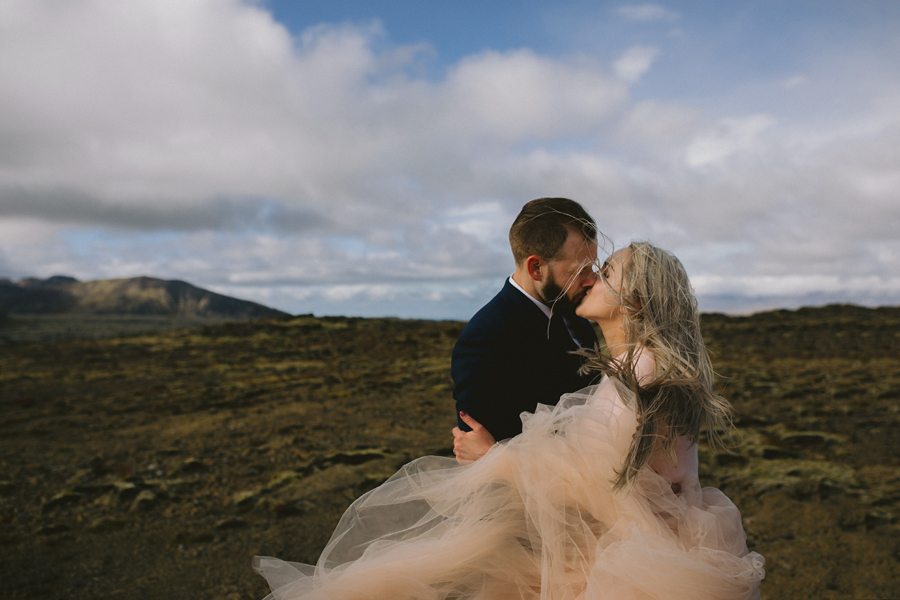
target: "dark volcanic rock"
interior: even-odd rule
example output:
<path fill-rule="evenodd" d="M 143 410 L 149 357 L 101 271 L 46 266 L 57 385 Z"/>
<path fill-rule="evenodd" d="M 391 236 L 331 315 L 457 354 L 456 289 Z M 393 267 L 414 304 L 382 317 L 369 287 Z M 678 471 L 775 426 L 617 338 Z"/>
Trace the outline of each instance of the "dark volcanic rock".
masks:
<path fill-rule="evenodd" d="M 62 507 L 80 502 L 85 497 L 81 494 L 70 490 L 66 490 L 57 494 L 43 505 L 42 510 L 46 512 L 56 508 Z"/>
<path fill-rule="evenodd" d="M 204 462 L 198 459 L 194 458 L 188 458 L 183 461 L 180 467 L 180 471 L 187 473 L 195 473 L 205 471 L 209 468 Z"/>
<path fill-rule="evenodd" d="M 133 510 L 147 511 L 154 507 L 159 502 L 159 498 L 157 494 L 150 490 L 142 490 L 134 499 L 132 506 Z"/>
<path fill-rule="evenodd" d="M 244 528 L 248 526 L 248 522 L 243 519 L 237 518 L 227 518 L 229 519 L 224 519 L 216 523 L 215 528 L 220 530 L 235 529 Z"/>
<path fill-rule="evenodd" d="M 88 531 L 98 533 L 113 531 L 122 529 L 127 525 L 126 521 L 114 518 L 106 517 L 101 517 L 92 521 L 86 528 Z"/>

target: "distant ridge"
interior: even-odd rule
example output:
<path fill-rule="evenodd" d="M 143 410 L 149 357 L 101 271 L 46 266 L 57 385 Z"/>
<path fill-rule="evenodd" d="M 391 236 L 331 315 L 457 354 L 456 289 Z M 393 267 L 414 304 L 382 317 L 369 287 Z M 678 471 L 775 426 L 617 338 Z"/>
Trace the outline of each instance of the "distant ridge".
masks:
<path fill-rule="evenodd" d="M 254 302 L 241 300 L 202 289 L 183 281 L 142 277 L 81 282 L 71 277 L 57 275 L 46 279 L 27 278 L 16 282 L 0 278 L 0 312 L 11 314 L 57 315 L 62 314 L 141 316 L 242 319 L 284 316 L 288 314 Z"/>

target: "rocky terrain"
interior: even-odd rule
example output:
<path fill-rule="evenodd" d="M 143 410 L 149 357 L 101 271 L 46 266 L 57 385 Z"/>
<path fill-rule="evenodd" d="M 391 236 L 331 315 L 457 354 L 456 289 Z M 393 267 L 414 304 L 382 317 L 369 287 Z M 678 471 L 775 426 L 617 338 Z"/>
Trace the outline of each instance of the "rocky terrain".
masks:
<path fill-rule="evenodd" d="M 0 587 L 5 598 L 262 598 L 269 590 L 249 566 L 253 554 L 270 555 L 313 563 L 347 504 L 410 459 L 425 454 L 449 454 L 454 420 L 448 360 L 462 323 L 301 316 L 96 339 L 0 343 Z M 767 557 L 764 599 L 900 598 L 900 308 L 867 309 L 835 306 L 737 317 L 704 315 L 704 328 L 723 392 L 736 406 L 737 446 L 723 453 L 701 448 L 702 483 L 722 488 L 742 510 L 750 547 Z"/>

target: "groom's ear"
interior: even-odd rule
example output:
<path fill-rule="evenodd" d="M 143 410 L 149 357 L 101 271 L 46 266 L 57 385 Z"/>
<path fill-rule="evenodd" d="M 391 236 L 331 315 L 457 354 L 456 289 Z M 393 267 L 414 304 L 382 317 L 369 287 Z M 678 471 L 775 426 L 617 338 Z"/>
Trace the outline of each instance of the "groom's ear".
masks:
<path fill-rule="evenodd" d="M 525 261 L 526 270 L 530 278 L 536 281 L 542 281 L 542 273 L 541 268 L 544 264 L 543 259 L 536 255 L 530 255 Z"/>

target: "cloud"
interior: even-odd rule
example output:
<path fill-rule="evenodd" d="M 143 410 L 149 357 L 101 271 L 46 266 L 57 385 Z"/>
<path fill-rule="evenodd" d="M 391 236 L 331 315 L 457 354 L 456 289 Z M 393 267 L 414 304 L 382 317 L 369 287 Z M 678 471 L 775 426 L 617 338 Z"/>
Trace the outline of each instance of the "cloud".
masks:
<path fill-rule="evenodd" d="M 336 224 L 321 211 L 294 206 L 277 199 L 246 197 L 219 197 L 201 198 L 192 203 L 169 205 L 115 202 L 89 195 L 78 190 L 26 189 L 15 187 L 0 190 L 0 212 L 5 218 L 18 217 L 37 218 L 53 223 L 122 227 L 150 231 L 160 230 L 235 229 L 256 229 L 273 230 L 285 233 L 322 232 L 337 229 Z"/>
<path fill-rule="evenodd" d="M 655 48 L 644 46 L 634 46 L 626 51 L 614 64 L 614 70 L 619 77 L 629 83 L 635 83 L 649 70 L 659 51 Z"/>
<path fill-rule="evenodd" d="M 628 20 L 645 22 L 648 21 L 673 20 L 679 17 L 678 13 L 665 8 L 657 4 L 643 4 L 639 5 L 623 5 L 616 8 L 616 14 Z"/>
<path fill-rule="evenodd" d="M 426 77 L 437 50 L 423 44 L 395 45 L 380 23 L 321 25 L 293 34 L 272 19 L 259 2 L 120 2 L 8 2 L 0 26 L 5 45 L 0 61 L 0 276 L 70 274 L 83 279 L 148 275 L 182 279 L 298 312 L 394 311 L 405 302 L 442 311 L 431 316 L 469 316 L 513 269 L 505 235 L 522 202 L 541 196 L 569 196 L 582 202 L 619 246 L 632 238 L 649 238 L 681 256 L 705 298 L 738 306 L 737 297 L 773 302 L 799 298 L 886 299 L 897 289 L 900 221 L 900 87 L 884 65 L 868 62 L 864 71 L 830 65 L 797 79 L 774 74 L 766 87 L 790 98 L 790 111 L 734 88 L 742 103 L 686 97 L 668 98 L 631 85 L 657 77 L 654 62 L 665 45 L 627 47 L 610 69 L 593 56 L 548 56 L 529 49 L 475 52 Z M 617 14 L 631 20 L 672 20 L 678 15 L 656 4 L 619 7 Z M 841 102 L 819 111 L 820 99 L 834 97 L 830 81 L 841 81 Z"/>
<path fill-rule="evenodd" d="M 792 89 L 806 84 L 809 82 L 807 77 L 800 75 L 795 75 L 784 80 L 783 85 L 785 89 Z"/>
<path fill-rule="evenodd" d="M 428 81 L 409 74 L 430 50 L 422 46 L 392 47 L 378 23 L 367 26 L 317 26 L 294 38 L 254 2 L 139 2 L 120 4 L 84 0 L 66 4 L 40 2 L 16 4 L 0 64 L 2 114 L 0 120 L 0 188 L 4 196 L 3 214 L 29 214 L 57 219 L 99 218 L 120 226 L 160 227 L 180 213 L 196 213 L 176 219 L 184 227 L 204 227 L 202 213 L 227 204 L 249 206 L 268 198 L 286 214 L 319 215 L 340 205 L 346 218 L 371 225 L 398 221 L 412 223 L 433 213 L 432 203 L 447 197 L 475 199 L 468 181 L 472 168 L 489 155 L 514 152 L 519 145 L 561 139 L 600 128 L 626 101 L 628 89 L 591 62 L 572 63 L 539 56 L 527 50 L 504 53 L 489 51 L 464 58 L 442 81 Z M 241 220 L 248 208 L 231 208 Z"/>
<path fill-rule="evenodd" d="M 719 164 L 739 152 L 752 149 L 758 145 L 760 135 L 767 129 L 776 123 L 770 115 L 760 114 L 745 117 L 721 119 L 712 129 L 699 133 L 686 149 L 685 162 L 692 167 L 704 167 Z"/>
<path fill-rule="evenodd" d="M 381 285 L 374 285 L 370 286 L 362 285 L 343 285 L 330 288 L 325 291 L 323 295 L 328 300 L 339 302 L 343 302 L 359 296 L 365 296 L 374 300 L 393 300 L 393 295 L 389 286 Z"/>
<path fill-rule="evenodd" d="M 538 139 L 559 139 L 585 129 L 591 130 L 604 122 L 626 100 L 626 89 L 612 80 L 595 64 L 567 64 L 537 56 L 529 50 L 504 53 L 489 51 L 464 59 L 449 77 L 444 89 L 448 100 L 443 112 L 450 118 L 455 132 L 460 127 L 480 139 L 512 143 Z"/>
<path fill-rule="evenodd" d="M 671 147 L 684 142 L 691 136 L 696 135 L 703 122 L 703 116 L 697 109 L 678 103 L 665 103 L 654 100 L 646 100 L 637 103 L 624 112 L 615 132 L 617 140 L 621 143 L 636 146 L 645 144 L 655 148 L 664 147 Z"/>

